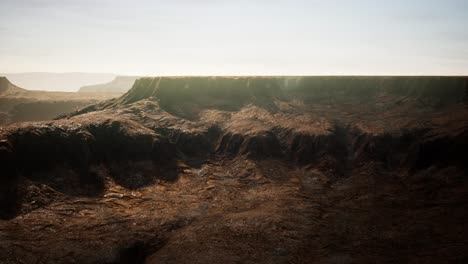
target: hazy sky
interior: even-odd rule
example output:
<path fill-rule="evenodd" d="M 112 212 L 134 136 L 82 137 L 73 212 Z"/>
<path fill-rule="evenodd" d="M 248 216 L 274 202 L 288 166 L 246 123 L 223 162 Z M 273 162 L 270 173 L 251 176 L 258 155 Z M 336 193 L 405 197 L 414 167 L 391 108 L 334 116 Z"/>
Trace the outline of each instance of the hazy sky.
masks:
<path fill-rule="evenodd" d="M 285 75 L 358 74 L 438 74 L 443 75 L 468 74 L 468 1 L 447 0 L 339 1 L 286 0 L 278 1 L 173 0 L 169 1 L 147 0 L 120 1 L 113 0 L 0 0 L 0 72 L 108 72 L 137 75 L 206 75 L 281 74 Z"/>

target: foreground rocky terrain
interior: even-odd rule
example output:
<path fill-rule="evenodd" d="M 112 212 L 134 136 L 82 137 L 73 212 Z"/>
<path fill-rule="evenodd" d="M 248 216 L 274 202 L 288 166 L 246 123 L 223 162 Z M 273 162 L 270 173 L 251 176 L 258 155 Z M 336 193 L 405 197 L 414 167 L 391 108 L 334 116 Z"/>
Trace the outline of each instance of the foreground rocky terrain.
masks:
<path fill-rule="evenodd" d="M 122 95 L 118 93 L 87 93 L 65 92 L 56 92 L 32 90 L 27 90 L 19 87 L 13 84 L 5 77 L 0 77 L 0 125 L 17 122 L 26 121 L 31 121 L 50 120 L 60 115 L 82 107 L 115 97 Z"/>
<path fill-rule="evenodd" d="M 0 199 L 0 260 L 4 263 L 465 263 L 468 259 L 467 203 L 468 199 L 467 165 L 468 161 L 468 77 L 161 77 L 138 79 L 130 91 L 120 97 L 86 107 L 53 121 L 18 123 L 0 127 L 0 160 L 2 165 Z"/>

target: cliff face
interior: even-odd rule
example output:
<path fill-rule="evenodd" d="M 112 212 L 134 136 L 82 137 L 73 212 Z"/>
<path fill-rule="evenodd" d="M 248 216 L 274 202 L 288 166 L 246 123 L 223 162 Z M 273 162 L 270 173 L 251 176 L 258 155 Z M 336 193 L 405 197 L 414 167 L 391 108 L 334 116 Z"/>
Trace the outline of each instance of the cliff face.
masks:
<path fill-rule="evenodd" d="M 293 261 L 333 263 L 336 259 L 360 263 L 383 262 L 454 262 L 465 259 L 467 230 L 463 226 L 468 218 L 466 210 L 468 147 L 468 113 L 466 101 L 468 78 L 464 77 L 159 77 L 137 79 L 132 89 L 120 97 L 89 106 L 50 122 L 24 123 L 0 127 L 0 159 L 7 164 L 2 175 L 2 217 L 9 220 L 4 222 L 21 230 L 0 247 L 14 248 L 14 255 L 34 258 L 28 248 L 50 253 L 50 244 L 55 250 L 48 255 L 56 262 L 68 262 L 74 254 L 82 262 L 118 262 L 130 258 L 152 263 L 183 262 L 190 256 L 190 260 L 199 263 L 221 260 L 225 262 L 247 261 L 268 263 Z M 55 234 L 68 226 L 61 226 L 61 219 L 67 219 L 67 225 L 84 238 L 99 242 L 99 246 L 83 244 Z M 25 242 L 21 248 L 14 247 L 14 241 L 36 236 L 33 228 L 41 229 L 41 243 Z M 115 233 L 119 233 L 119 243 L 115 243 Z"/>
<path fill-rule="evenodd" d="M 122 103 L 129 103 L 153 96 L 165 105 L 180 103 L 190 99 L 196 103 L 206 104 L 209 99 L 218 99 L 224 103 L 231 101 L 241 104 L 249 103 L 248 99 L 257 99 L 262 100 L 274 98 L 278 99 L 295 98 L 302 100 L 331 100 L 338 101 L 343 100 L 358 99 L 363 101 L 374 100 L 379 96 L 384 95 L 408 97 L 425 100 L 433 100 L 442 103 L 452 103 L 459 102 L 463 97 L 468 86 L 468 77 L 380 77 L 350 76 L 335 76 L 331 77 L 313 76 L 305 77 L 173 77 L 143 78 L 138 80 L 131 91 L 122 98 Z"/>

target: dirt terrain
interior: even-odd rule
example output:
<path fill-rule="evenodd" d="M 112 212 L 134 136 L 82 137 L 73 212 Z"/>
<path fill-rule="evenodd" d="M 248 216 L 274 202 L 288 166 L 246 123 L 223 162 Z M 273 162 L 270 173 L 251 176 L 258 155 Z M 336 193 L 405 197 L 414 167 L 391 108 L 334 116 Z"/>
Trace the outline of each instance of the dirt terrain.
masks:
<path fill-rule="evenodd" d="M 5 77 L 0 77 L 0 125 L 17 122 L 26 121 L 33 121 L 50 120 L 62 114 L 74 111 L 76 109 L 121 95 L 118 93 L 87 93 L 65 92 L 58 92 L 31 90 L 27 90 L 19 87 L 13 84 Z"/>
<path fill-rule="evenodd" d="M 468 77 L 329 77 L 163 77 L 138 79 L 131 90 L 122 96 L 85 107 L 52 121 L 16 123 L 0 127 L 0 160 L 2 167 L 0 182 L 0 263 L 466 263 L 468 259 L 468 204 Z"/>

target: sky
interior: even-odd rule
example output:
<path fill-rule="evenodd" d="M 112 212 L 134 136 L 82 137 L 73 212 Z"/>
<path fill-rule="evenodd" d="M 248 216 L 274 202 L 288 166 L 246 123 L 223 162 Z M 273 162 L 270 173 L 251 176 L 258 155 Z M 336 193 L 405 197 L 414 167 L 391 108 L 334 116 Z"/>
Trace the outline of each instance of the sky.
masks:
<path fill-rule="evenodd" d="M 329 0 L 325 1 L 303 0 L 248 0 L 227 1 L 219 0 L 131 0 L 0 0 L 0 72 L 8 73 L 23 72 L 102 72 L 129 75 L 349 75 L 468 75 L 468 1 L 452 0 L 380 0 Z"/>

